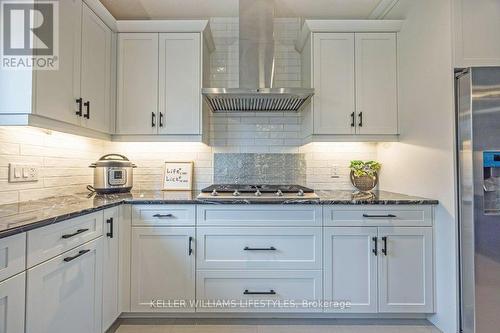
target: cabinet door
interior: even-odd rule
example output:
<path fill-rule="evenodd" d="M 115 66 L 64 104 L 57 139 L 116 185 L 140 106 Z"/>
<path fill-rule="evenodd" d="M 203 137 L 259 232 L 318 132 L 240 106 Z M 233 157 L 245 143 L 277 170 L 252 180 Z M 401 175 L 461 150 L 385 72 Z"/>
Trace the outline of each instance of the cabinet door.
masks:
<path fill-rule="evenodd" d="M 380 227 L 379 232 L 379 239 L 381 251 L 379 258 L 379 312 L 402 313 L 406 312 L 419 313 L 433 313 L 433 293 L 433 241 L 432 228 L 428 227 Z"/>
<path fill-rule="evenodd" d="M 23 272 L 0 283 L 0 333 L 20 333 L 24 332 L 25 310 L 25 273 Z"/>
<path fill-rule="evenodd" d="M 26 333 L 48 333 L 61 332 L 84 333 L 101 333 L 102 275 L 102 238 L 99 238 L 34 267 L 28 270 L 27 277 Z"/>
<path fill-rule="evenodd" d="M 315 92 L 313 99 L 313 110 L 314 134 L 355 134 L 355 129 L 353 119 L 355 108 L 355 96 L 354 33 L 314 33 L 314 40 L 313 81 Z"/>
<path fill-rule="evenodd" d="M 200 134 L 201 105 L 201 46 L 199 33 L 162 33 L 159 37 L 159 113 L 159 127 L 159 134 L 191 134 L 195 135 Z"/>
<path fill-rule="evenodd" d="M 103 303 L 102 307 L 103 315 L 103 331 L 107 330 L 119 316 L 119 245 L 119 230 L 120 226 L 119 215 L 119 207 L 115 207 L 104 210 L 104 215 L 105 227 L 103 243 Z"/>
<path fill-rule="evenodd" d="M 357 114 L 356 125 L 358 134 L 398 134 L 397 81 L 397 58 L 396 37 L 396 33 L 358 33 L 355 35 L 356 45 L 356 104 Z"/>
<path fill-rule="evenodd" d="M 97 131 L 106 132 L 110 132 L 111 108 L 111 48 L 112 32 L 100 19 L 93 11 L 84 4 L 82 18 L 82 37 L 81 96 L 84 103 L 88 103 L 83 108 L 83 125 Z"/>
<path fill-rule="evenodd" d="M 81 30 L 82 8 L 82 0 L 68 0 L 66 1 L 59 1 L 59 53 L 58 70 L 43 70 L 35 71 L 34 77 L 35 103 L 34 107 L 36 114 L 57 120 L 74 124 L 80 124 L 80 117 L 76 116 L 77 106 L 76 99 L 80 97 Z"/>
<path fill-rule="evenodd" d="M 194 241 L 195 227 L 134 227 L 132 231 L 131 268 L 131 310 L 139 312 L 191 312 L 195 310 L 189 306 L 189 302 L 195 299 L 195 276 Z M 176 300 L 187 301 L 186 306 L 173 304 Z"/>
<path fill-rule="evenodd" d="M 118 68 L 117 131 L 118 134 L 156 134 L 158 122 L 157 116 L 158 106 L 158 33 L 123 33 L 119 35 L 118 46 Z"/>
<path fill-rule="evenodd" d="M 327 311 L 334 312 L 361 313 L 377 313 L 377 258 L 378 252 L 375 247 L 377 232 L 377 227 L 327 227 L 324 232 L 324 301 L 351 301 L 351 307 L 343 309 L 327 308 Z"/>

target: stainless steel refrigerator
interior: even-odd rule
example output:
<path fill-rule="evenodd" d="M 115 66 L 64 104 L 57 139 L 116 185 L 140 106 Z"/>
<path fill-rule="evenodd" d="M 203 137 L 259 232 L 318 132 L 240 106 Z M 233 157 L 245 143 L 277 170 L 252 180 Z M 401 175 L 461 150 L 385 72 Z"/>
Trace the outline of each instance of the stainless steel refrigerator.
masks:
<path fill-rule="evenodd" d="M 500 67 L 479 67 L 456 71 L 457 144 L 459 221 L 460 225 L 460 272 L 461 310 L 461 330 L 466 333 L 500 333 L 500 327 Z"/>

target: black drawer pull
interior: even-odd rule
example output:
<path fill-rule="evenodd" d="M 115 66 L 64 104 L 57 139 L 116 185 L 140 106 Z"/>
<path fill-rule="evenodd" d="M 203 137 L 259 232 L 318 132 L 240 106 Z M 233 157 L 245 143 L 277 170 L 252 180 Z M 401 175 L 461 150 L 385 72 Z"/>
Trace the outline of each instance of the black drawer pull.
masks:
<path fill-rule="evenodd" d="M 66 239 L 71 238 L 77 235 L 85 232 L 89 230 L 88 228 L 84 229 L 79 229 L 74 233 L 72 234 L 68 234 L 62 235 L 62 239 Z"/>
<path fill-rule="evenodd" d="M 375 256 L 378 256 L 378 239 L 377 237 L 373 237 L 372 240 L 374 243 L 374 247 L 372 251 Z"/>
<path fill-rule="evenodd" d="M 88 101 L 84 103 L 84 105 L 86 108 L 86 114 L 83 115 L 84 118 L 89 119 L 90 119 L 90 101 Z"/>
<path fill-rule="evenodd" d="M 108 233 L 106 233 L 106 236 L 110 238 L 113 238 L 114 234 L 114 219 L 112 218 L 106 220 L 106 223 L 110 225 L 110 228 Z"/>
<path fill-rule="evenodd" d="M 82 106 L 83 100 L 82 98 L 78 98 L 77 100 L 76 98 L 76 102 L 78 105 L 78 111 L 76 111 L 76 115 L 81 117 L 83 113 L 82 110 Z"/>
<path fill-rule="evenodd" d="M 191 256 L 193 252 L 192 245 L 193 238 L 194 237 L 190 236 L 188 242 L 189 243 L 188 250 L 188 255 Z"/>
<path fill-rule="evenodd" d="M 154 214 L 153 217 L 158 218 L 172 218 L 175 216 L 172 214 Z"/>
<path fill-rule="evenodd" d="M 276 251 L 276 248 L 272 246 L 268 248 L 255 248 L 245 247 L 244 250 L 247 251 Z"/>
<path fill-rule="evenodd" d="M 381 215 L 377 215 L 363 214 L 363 217 L 368 218 L 395 218 L 398 216 L 391 214 Z"/>
<path fill-rule="evenodd" d="M 270 291 L 266 292 L 254 292 L 247 290 L 246 290 L 242 293 L 245 295 L 276 295 L 276 293 L 275 291 L 271 289 Z"/>
<path fill-rule="evenodd" d="M 384 246 L 382 250 L 382 252 L 386 257 L 387 255 L 387 237 L 383 236 L 385 237 L 382 237 L 382 239 Z"/>
<path fill-rule="evenodd" d="M 66 262 L 69 262 L 91 251 L 88 249 L 86 250 L 80 250 L 76 255 L 71 257 L 67 257 L 63 259 L 65 263 Z"/>

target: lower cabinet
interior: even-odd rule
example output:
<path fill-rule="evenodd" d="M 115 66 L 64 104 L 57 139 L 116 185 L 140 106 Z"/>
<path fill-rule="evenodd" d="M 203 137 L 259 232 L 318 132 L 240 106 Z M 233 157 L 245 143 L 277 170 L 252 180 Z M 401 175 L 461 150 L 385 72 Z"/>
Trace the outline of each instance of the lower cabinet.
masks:
<path fill-rule="evenodd" d="M 84 333 L 101 333 L 102 318 L 102 238 L 98 238 L 32 268 L 27 271 L 26 310 L 26 333 L 48 333 L 61 332 Z"/>
<path fill-rule="evenodd" d="M 23 333 L 25 328 L 24 322 L 25 318 L 25 272 L 19 274 L 0 282 L 0 333 Z"/>
<path fill-rule="evenodd" d="M 102 330 L 105 331 L 111 326 L 118 317 L 120 313 L 119 304 L 119 240 L 120 216 L 119 211 L 120 207 L 115 207 L 104 210 L 104 227 L 103 250 L 103 287 L 102 310 Z"/>
<path fill-rule="evenodd" d="M 191 303 L 195 298 L 195 262 L 194 247 L 195 227 L 132 227 L 131 280 L 131 312 L 193 312 L 194 308 Z"/>
<path fill-rule="evenodd" d="M 344 309 L 329 309 L 333 312 L 368 313 L 374 312 L 389 313 L 430 313 L 434 312 L 433 259 L 433 240 L 432 227 L 326 227 L 324 233 L 324 295 L 325 301 L 351 301 L 351 307 Z"/>

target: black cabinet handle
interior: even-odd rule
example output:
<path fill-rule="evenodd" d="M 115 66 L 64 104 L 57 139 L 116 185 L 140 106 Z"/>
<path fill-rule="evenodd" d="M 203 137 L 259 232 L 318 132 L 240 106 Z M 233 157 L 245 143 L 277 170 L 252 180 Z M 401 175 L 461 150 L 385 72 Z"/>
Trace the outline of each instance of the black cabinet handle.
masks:
<path fill-rule="evenodd" d="M 372 251 L 375 256 L 378 256 L 378 239 L 377 237 L 373 237 L 372 240 L 374 243 L 374 247 Z"/>
<path fill-rule="evenodd" d="M 359 116 L 359 122 L 358 126 L 361 127 L 363 126 L 363 112 L 360 112 L 358 116 Z"/>
<path fill-rule="evenodd" d="M 350 116 L 351 116 L 351 125 L 349 126 L 354 127 L 355 127 L 355 112 L 352 112 Z"/>
<path fill-rule="evenodd" d="M 156 115 L 153 111 L 152 113 L 152 117 L 151 124 L 152 127 L 156 127 Z"/>
<path fill-rule="evenodd" d="M 160 115 L 159 120 L 159 126 L 162 127 L 163 127 L 163 117 L 164 117 L 162 112 L 160 112 L 159 115 Z"/>
<path fill-rule="evenodd" d="M 75 233 L 71 234 L 68 234 L 62 235 L 62 239 L 68 239 L 73 237 L 84 232 L 88 231 L 89 229 L 87 228 L 85 229 L 78 229 Z"/>
<path fill-rule="evenodd" d="M 189 240 L 188 255 L 191 256 L 193 252 L 192 246 L 193 236 L 192 238 L 190 235 Z"/>
<path fill-rule="evenodd" d="M 153 217 L 158 218 L 172 218 L 175 216 L 172 214 L 154 214 Z"/>
<path fill-rule="evenodd" d="M 80 250 L 75 256 L 67 257 L 63 259 L 65 263 L 66 262 L 69 262 L 91 251 L 87 249 L 88 250 Z"/>
<path fill-rule="evenodd" d="M 76 111 L 76 115 L 80 116 L 81 118 L 82 114 L 82 106 L 83 100 L 82 98 L 78 98 L 77 100 L 76 98 L 76 102 L 78 105 L 78 111 Z"/>
<path fill-rule="evenodd" d="M 247 290 L 246 290 L 242 293 L 245 295 L 275 295 L 276 293 L 275 291 L 271 289 L 270 291 L 264 292 L 254 292 Z"/>
<path fill-rule="evenodd" d="M 395 218 L 398 216 L 391 214 L 379 215 L 363 214 L 362 216 L 366 218 Z"/>
<path fill-rule="evenodd" d="M 383 236 L 385 237 L 382 237 L 382 240 L 384 244 L 384 246 L 382 250 L 382 252 L 386 257 L 387 255 L 387 237 Z"/>
<path fill-rule="evenodd" d="M 247 251 L 276 251 L 276 248 L 272 246 L 268 248 L 255 248 L 245 247 L 244 250 Z"/>
<path fill-rule="evenodd" d="M 112 238 L 113 238 L 114 230 L 114 219 L 112 218 L 106 220 L 106 223 L 110 225 L 110 229 L 108 230 L 111 230 L 107 233 L 106 234 L 107 237 Z"/>
<path fill-rule="evenodd" d="M 90 119 L 90 101 L 88 101 L 84 103 L 84 105 L 86 108 L 86 114 L 82 116 L 87 119 Z"/>

